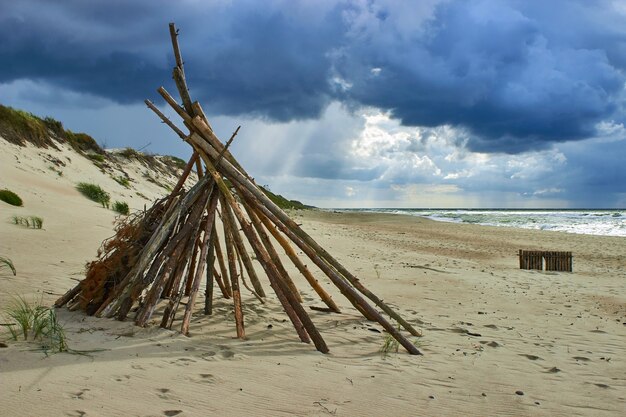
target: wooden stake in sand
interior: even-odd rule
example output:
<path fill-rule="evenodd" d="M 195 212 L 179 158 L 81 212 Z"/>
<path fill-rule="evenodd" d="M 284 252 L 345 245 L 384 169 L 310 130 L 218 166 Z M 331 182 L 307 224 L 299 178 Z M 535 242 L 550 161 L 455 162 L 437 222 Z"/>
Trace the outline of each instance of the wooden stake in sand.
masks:
<path fill-rule="evenodd" d="M 131 218 L 119 227 L 116 235 L 105 243 L 98 259 L 89 265 L 86 278 L 57 301 L 56 306 L 68 305 L 98 316 L 113 317 L 124 320 L 131 311 L 135 312 L 135 324 L 146 327 L 162 299 L 166 303 L 160 326 L 171 329 L 183 298 L 187 298 L 182 318 L 181 333 L 187 334 L 203 276 L 206 276 L 204 314 L 212 314 L 215 282 L 223 297 L 232 299 L 237 338 L 245 338 L 245 322 L 241 284 L 262 303 L 266 295 L 252 258 L 247 252 L 250 247 L 301 341 L 308 343 L 313 342 L 320 352 L 327 353 L 329 349 L 304 307 L 300 293 L 281 260 L 274 242 L 280 247 L 331 312 L 340 313 L 339 307 L 298 256 L 293 245 L 298 248 L 316 265 L 363 316 L 378 323 L 412 354 L 422 354 L 404 335 L 373 306 L 371 302 L 414 336 L 421 335 L 416 329 L 367 288 L 312 238 L 281 209 L 269 199 L 227 149 L 239 130 L 239 127 L 225 145 L 218 139 L 200 105 L 190 98 L 178 40 L 178 33 L 173 22 L 169 27 L 176 64 L 173 70 L 173 77 L 182 102 L 182 106 L 161 86 L 158 91 L 168 104 L 181 118 L 189 133 L 180 129 L 151 102 L 146 100 L 148 107 L 182 139 L 192 146 L 193 154 L 170 196 L 157 202 L 150 210 Z M 200 180 L 186 192 L 183 187 L 194 164 Z M 220 217 L 223 234 L 216 233 Z M 245 275 L 251 281 L 252 289 L 246 284 Z"/>

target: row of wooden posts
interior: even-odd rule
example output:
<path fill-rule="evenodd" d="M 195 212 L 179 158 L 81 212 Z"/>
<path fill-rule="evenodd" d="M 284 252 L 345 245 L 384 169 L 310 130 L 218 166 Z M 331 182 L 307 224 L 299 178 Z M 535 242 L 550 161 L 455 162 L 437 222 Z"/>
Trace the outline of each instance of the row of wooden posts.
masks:
<path fill-rule="evenodd" d="M 559 271 L 572 272 L 573 270 L 573 257 L 572 252 L 552 251 L 533 251 L 519 249 L 519 255 L 520 269 L 533 270 Z"/>

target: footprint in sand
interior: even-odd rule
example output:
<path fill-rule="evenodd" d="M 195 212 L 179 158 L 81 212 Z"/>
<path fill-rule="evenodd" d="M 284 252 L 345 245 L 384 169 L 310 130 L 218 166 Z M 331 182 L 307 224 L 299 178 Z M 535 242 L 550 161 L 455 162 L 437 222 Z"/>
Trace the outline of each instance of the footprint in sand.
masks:
<path fill-rule="evenodd" d="M 556 367 L 552 367 L 550 368 L 544 372 L 548 373 L 556 373 L 561 372 L 561 369 L 560 369 Z"/>
<path fill-rule="evenodd" d="M 201 358 L 205 360 L 210 361 L 215 359 L 216 352 L 214 351 L 206 351 L 208 352 L 204 352 L 201 356 Z"/>
<path fill-rule="evenodd" d="M 180 414 L 184 411 L 180 410 L 166 410 L 163 412 L 165 416 L 172 417 Z"/>
<path fill-rule="evenodd" d="M 75 393 L 68 394 L 71 399 L 78 399 L 82 400 L 85 399 L 85 394 L 90 390 L 86 388 L 83 388 L 83 389 Z"/>
<path fill-rule="evenodd" d="M 518 355 L 523 356 L 530 360 L 534 360 L 532 361 L 539 360 L 544 360 L 540 357 L 535 355 L 527 354 L 520 354 Z"/>
<path fill-rule="evenodd" d="M 112 379 L 117 382 L 121 382 L 129 380 L 132 377 L 129 375 L 124 375 L 120 376 L 114 376 Z"/>
<path fill-rule="evenodd" d="M 155 390 L 158 392 L 157 396 L 162 399 L 169 400 L 173 399 L 174 398 L 174 394 L 173 396 L 171 389 L 165 388 L 159 388 Z"/>
<path fill-rule="evenodd" d="M 196 360 L 189 358 L 179 358 L 179 359 L 172 361 L 168 362 L 179 366 L 188 366 L 192 363 L 196 362 Z"/>
<path fill-rule="evenodd" d="M 577 361 L 581 361 L 586 362 L 592 360 L 586 357 L 580 356 L 576 356 L 572 358 L 576 360 Z"/>
<path fill-rule="evenodd" d="M 68 413 L 67 411 L 66 416 L 71 417 L 83 417 L 87 415 L 87 414 L 85 411 L 81 410 L 74 410 L 69 412 Z"/>
<path fill-rule="evenodd" d="M 221 351 L 219 355 L 220 356 L 224 359 L 230 359 L 234 358 L 235 354 L 233 351 L 226 349 L 222 351 Z"/>
<path fill-rule="evenodd" d="M 186 377 L 186 379 L 194 383 L 213 384 L 219 382 L 219 378 L 212 374 L 208 373 L 202 373 L 197 376 L 190 376 Z"/>
<path fill-rule="evenodd" d="M 200 378 L 200 382 L 211 384 L 215 383 L 217 380 L 217 378 L 212 374 L 199 374 Z"/>

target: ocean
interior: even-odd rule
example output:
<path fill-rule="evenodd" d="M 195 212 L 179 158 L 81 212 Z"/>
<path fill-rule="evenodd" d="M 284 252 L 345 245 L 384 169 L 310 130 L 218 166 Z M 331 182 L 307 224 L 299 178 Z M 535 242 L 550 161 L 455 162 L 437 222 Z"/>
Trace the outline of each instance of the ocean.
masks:
<path fill-rule="evenodd" d="M 608 236 L 626 236 L 626 209 L 589 210 L 579 209 L 535 209 L 398 209 L 388 208 L 390 209 L 342 209 L 338 211 L 353 211 L 387 213 L 422 217 L 438 221 L 496 226 L 502 226 L 528 229 L 547 230 L 581 234 Z"/>

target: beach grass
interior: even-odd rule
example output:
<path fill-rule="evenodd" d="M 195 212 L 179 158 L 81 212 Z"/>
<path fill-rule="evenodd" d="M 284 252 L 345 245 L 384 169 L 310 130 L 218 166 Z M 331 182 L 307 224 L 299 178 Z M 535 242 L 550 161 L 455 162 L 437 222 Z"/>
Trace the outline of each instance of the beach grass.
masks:
<path fill-rule="evenodd" d="M 100 203 L 104 208 L 109 208 L 110 194 L 105 191 L 99 185 L 81 182 L 76 185 L 77 190 L 85 196 L 93 201 Z"/>
<path fill-rule="evenodd" d="M 6 268 L 10 269 L 15 277 L 16 274 L 16 269 L 11 259 L 8 258 L 3 256 L 0 256 L 0 270 Z"/>
<path fill-rule="evenodd" d="M 123 176 L 112 177 L 118 183 L 126 188 L 130 188 L 130 182 L 128 178 Z"/>
<path fill-rule="evenodd" d="M 398 353 L 399 349 L 399 343 L 391 334 L 387 333 L 383 340 L 383 344 L 379 350 L 383 359 L 388 357 L 392 353 Z"/>
<path fill-rule="evenodd" d="M 22 296 L 14 298 L 12 304 L 5 309 L 6 316 L 14 321 L 14 323 L 4 324 L 8 329 L 12 339 L 17 341 L 21 338 L 25 341 L 30 340 L 42 343 L 42 348 L 47 351 L 60 352 L 66 352 L 68 349 L 66 337 L 63 327 L 59 322 L 55 310 L 49 307 L 43 306 L 40 301 L 29 302 Z"/>
<path fill-rule="evenodd" d="M 91 153 L 87 154 L 87 157 L 93 161 L 100 163 L 102 163 L 106 160 L 105 159 L 104 155 L 95 153 Z"/>
<path fill-rule="evenodd" d="M 21 225 L 30 228 L 37 229 L 41 229 L 43 225 L 43 218 L 36 216 L 27 216 L 29 217 L 21 216 L 13 216 L 13 223 L 17 225 Z"/>

